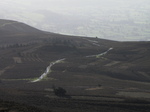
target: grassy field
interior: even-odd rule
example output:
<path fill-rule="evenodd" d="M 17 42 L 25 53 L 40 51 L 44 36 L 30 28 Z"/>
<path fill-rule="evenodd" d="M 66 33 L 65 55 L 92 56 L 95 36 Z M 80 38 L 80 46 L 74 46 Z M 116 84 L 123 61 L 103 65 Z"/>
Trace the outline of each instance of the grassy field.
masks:
<path fill-rule="evenodd" d="M 3 100 L 0 104 L 0 110 L 8 112 L 12 110 L 17 111 L 27 111 L 28 107 L 30 107 L 28 111 L 40 111 L 65 112 L 97 112 L 101 111 L 108 112 L 149 112 L 150 108 L 150 89 L 149 91 L 150 83 L 150 71 L 149 69 L 150 65 L 149 61 L 150 53 L 150 42 L 122 42 L 112 41 L 95 38 L 90 38 L 60 35 L 52 33 L 42 32 L 39 36 L 37 32 L 29 39 L 32 33 L 27 34 L 23 36 L 10 36 L 6 34 L 4 37 L 0 36 L 3 40 L 8 40 L 8 43 L 3 44 L 0 49 L 0 98 Z M 35 79 L 39 78 L 51 63 L 64 58 L 63 62 L 52 65 L 49 73 L 46 77 L 37 82 L 31 82 Z M 66 90 L 66 95 L 63 97 L 59 97 L 54 94 L 54 87 L 60 87 Z M 24 38 L 25 41 L 18 41 L 18 38 Z M 36 37 L 39 41 L 34 41 Z M 13 41 L 9 41 L 10 37 Z M 4 38 L 6 36 L 9 38 Z"/>

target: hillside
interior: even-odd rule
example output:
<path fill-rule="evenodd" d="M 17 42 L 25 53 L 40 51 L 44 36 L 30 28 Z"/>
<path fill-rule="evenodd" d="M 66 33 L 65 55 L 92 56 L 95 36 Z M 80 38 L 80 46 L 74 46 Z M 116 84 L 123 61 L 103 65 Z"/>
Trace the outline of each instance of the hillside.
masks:
<path fill-rule="evenodd" d="M 7 20 L 0 19 L 0 29 L 1 33 L 0 31 L 1 35 L 3 34 L 4 35 L 13 34 L 28 33 L 37 33 L 41 32 L 41 31 L 37 29 L 27 25 L 26 24 L 15 21 Z"/>
<path fill-rule="evenodd" d="M 40 38 L 43 38 L 47 36 L 47 33 L 43 31 L 41 31 L 26 24 L 19 22 L 10 20 L 6 20 L 0 19 L 0 35 L 1 33 L 0 40 L 0 45 L 1 47 L 5 47 L 10 45 L 21 44 L 25 45 L 31 43 L 35 43 L 41 41 Z M 53 34 L 52 32 L 51 36 Z"/>
<path fill-rule="evenodd" d="M 56 111 L 58 112 L 62 109 L 66 112 L 73 111 L 77 111 L 83 109 L 83 112 L 88 110 L 89 112 L 93 110 L 95 112 L 100 111 L 102 108 L 104 111 L 114 109 L 114 112 L 119 109 L 121 112 L 125 112 L 127 110 L 130 112 L 138 112 L 143 111 L 148 112 L 150 109 L 148 108 L 150 99 L 149 89 L 150 85 L 150 62 L 149 64 L 150 56 L 150 42 L 120 42 L 107 40 L 96 38 L 61 35 L 59 34 L 51 33 L 40 31 L 22 23 L 0 20 L 1 26 L 5 26 L 0 29 L 0 32 L 4 33 L 0 36 L 1 40 L 0 57 L 0 99 L 8 101 L 12 101 L 46 110 Z M 53 86 L 57 87 L 61 87 L 65 89 L 69 98 L 60 98 L 55 95 L 53 91 Z M 11 35 L 6 34 L 3 30 L 11 32 Z M 82 104 L 85 108 L 81 108 Z M 23 34 L 24 35 L 17 35 L 15 34 Z"/>

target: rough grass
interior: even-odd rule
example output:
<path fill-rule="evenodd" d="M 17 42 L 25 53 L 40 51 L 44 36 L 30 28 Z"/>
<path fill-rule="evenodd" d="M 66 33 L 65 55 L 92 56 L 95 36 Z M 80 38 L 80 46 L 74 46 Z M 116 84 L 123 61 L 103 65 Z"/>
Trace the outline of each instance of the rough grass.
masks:
<path fill-rule="evenodd" d="M 149 42 L 118 42 L 110 41 L 94 38 L 87 38 L 91 40 L 91 41 L 84 38 L 78 37 L 67 36 L 47 33 L 46 34 L 25 35 L 20 37 L 11 35 L 11 39 L 14 41 L 9 40 L 8 46 L 4 46 L 0 50 L 0 72 L 1 70 L 0 78 L 2 79 L 0 82 L 0 98 L 3 98 L 5 100 L 28 104 L 28 105 L 35 106 L 44 110 L 48 110 L 56 112 L 78 112 L 76 111 L 85 112 L 98 112 L 102 111 L 107 112 L 127 112 L 149 112 L 149 104 L 142 101 L 137 101 L 132 99 L 133 101 L 124 101 L 125 98 L 120 98 L 120 94 L 126 97 L 130 97 L 136 92 L 137 96 L 142 95 L 137 93 L 149 93 L 150 82 L 149 75 L 150 71 L 149 70 L 150 65 L 148 62 L 150 54 L 149 49 Z M 34 79 L 32 78 L 38 77 L 44 72 L 49 63 L 62 58 L 66 58 L 66 60 L 62 63 L 55 64 L 52 68 L 52 72 L 47 77 L 47 79 L 36 83 L 29 83 L 29 79 Z M 52 91 L 44 91 L 48 88 L 50 90 L 54 84 L 57 87 L 63 87 L 72 98 L 70 99 L 63 98 L 59 98 L 54 95 Z M 88 58 L 85 56 L 99 54 L 108 50 L 111 46 L 113 49 L 107 54 L 103 56 L 98 58 L 94 57 Z M 10 41 L 12 45 L 17 41 L 18 37 L 21 45 L 10 46 Z M 16 61 L 22 60 L 22 63 L 15 63 L 13 57 L 17 57 Z M 96 41 L 100 46 L 95 45 L 91 42 Z M 37 35 L 38 35 L 38 41 L 34 41 Z M 146 97 L 141 99 L 144 100 L 150 100 Z M 9 109 L 9 105 L 7 106 L 3 108 Z M 7 38 L 3 38 L 5 42 L 8 38 L 8 35 Z M 99 85 L 101 85 L 101 89 L 99 89 Z M 21 104 L 18 108 L 22 108 Z M 124 94 L 128 92 L 127 96 Z M 31 35 L 34 38 L 30 38 Z M 26 40 L 21 40 L 23 38 Z M 120 93 L 119 95 L 115 93 Z"/>

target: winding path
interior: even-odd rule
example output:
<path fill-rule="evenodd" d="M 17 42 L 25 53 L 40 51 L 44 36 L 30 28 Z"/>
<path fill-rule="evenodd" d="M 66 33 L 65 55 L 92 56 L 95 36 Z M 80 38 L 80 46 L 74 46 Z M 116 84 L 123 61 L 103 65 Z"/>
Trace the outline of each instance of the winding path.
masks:
<path fill-rule="evenodd" d="M 108 50 L 102 53 L 95 55 L 90 55 L 85 57 L 98 57 L 102 56 L 106 54 L 111 50 L 114 48 L 109 48 Z"/>
<path fill-rule="evenodd" d="M 54 62 L 51 62 L 49 66 L 47 67 L 45 71 L 39 78 L 32 81 L 30 82 L 36 82 L 40 81 L 46 77 L 47 77 L 47 75 L 51 72 L 51 68 L 52 66 L 65 60 L 65 58 L 58 60 Z"/>
<path fill-rule="evenodd" d="M 108 50 L 102 53 L 95 55 L 90 55 L 85 57 L 98 57 L 102 56 L 106 54 L 111 50 L 114 48 L 109 48 Z M 90 42 L 94 45 L 97 46 L 102 46 L 98 44 L 98 41 L 88 39 L 84 39 Z"/>
<path fill-rule="evenodd" d="M 40 81 L 46 77 L 47 77 L 47 75 L 51 72 L 51 68 L 52 66 L 65 60 L 65 58 L 57 60 L 55 62 L 51 62 L 49 66 L 47 67 L 45 71 L 39 78 L 32 81 L 30 81 L 34 83 Z M 114 48 L 109 48 L 108 50 L 102 53 L 95 55 L 90 55 L 85 57 L 99 57 L 106 54 L 111 50 Z M 85 39 L 88 41 L 93 43 L 91 44 L 95 44 L 96 46 L 100 46 L 97 41 L 92 41 L 94 40 Z"/>

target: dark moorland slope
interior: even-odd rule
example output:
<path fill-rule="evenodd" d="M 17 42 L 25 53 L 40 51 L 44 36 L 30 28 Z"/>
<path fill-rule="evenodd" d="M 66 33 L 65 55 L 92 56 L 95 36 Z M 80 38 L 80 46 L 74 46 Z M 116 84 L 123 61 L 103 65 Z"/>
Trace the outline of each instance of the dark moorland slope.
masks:
<path fill-rule="evenodd" d="M 39 30 L 30 26 L 26 25 L 26 24 L 15 21 L 10 20 L 6 20 L 0 19 L 0 31 L 1 35 L 4 34 L 5 35 L 9 35 L 10 32 L 10 34 L 25 33 L 38 33 L 43 32 Z"/>
<path fill-rule="evenodd" d="M 22 23 L 6 20 L 0 20 L 0 99 L 16 102 L 27 105 L 36 107 L 41 109 L 60 112 L 62 111 L 69 112 L 77 111 L 88 112 L 96 112 L 101 110 L 110 112 L 119 110 L 119 112 L 148 112 L 150 109 L 150 89 L 149 91 L 150 83 L 150 42 L 120 42 L 107 40 L 96 38 L 79 37 L 63 35 L 41 31 L 38 30 Z M 70 98 L 60 98 L 55 95 L 53 91 L 54 86 L 63 88 L 67 91 L 66 95 Z M 45 71 L 50 64 L 50 68 L 47 74 L 44 78 L 38 79 Z M 1 108 L 6 106 L 0 106 Z"/>

